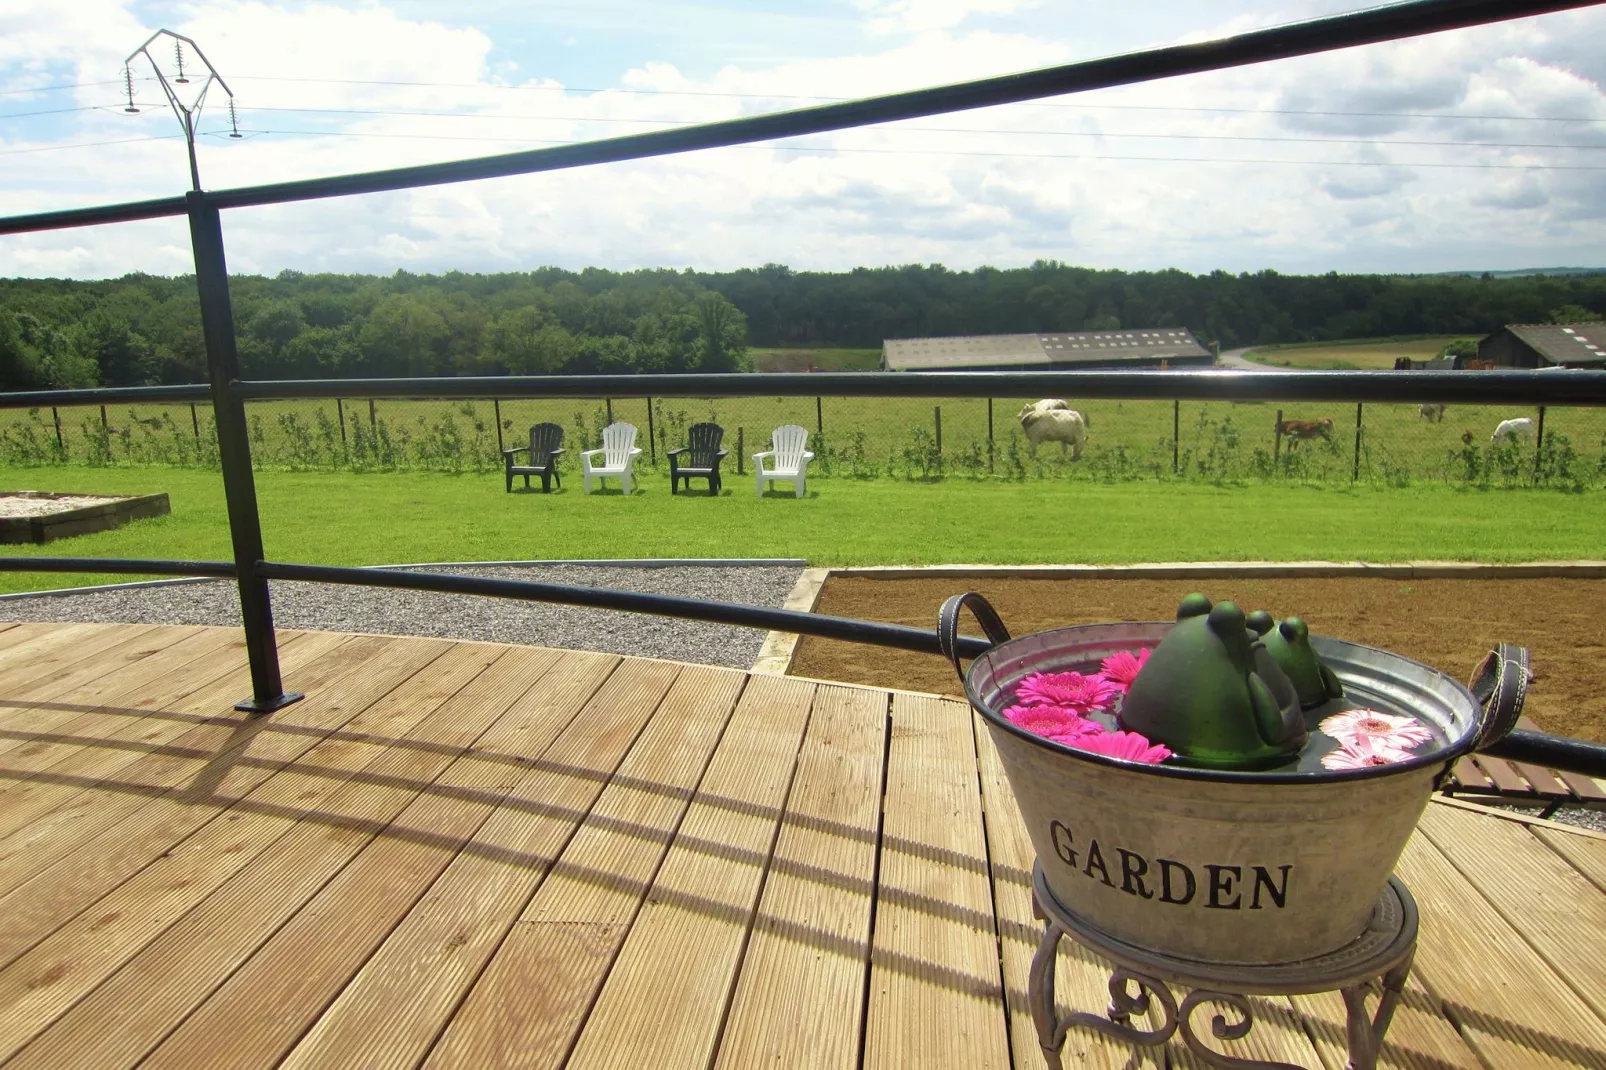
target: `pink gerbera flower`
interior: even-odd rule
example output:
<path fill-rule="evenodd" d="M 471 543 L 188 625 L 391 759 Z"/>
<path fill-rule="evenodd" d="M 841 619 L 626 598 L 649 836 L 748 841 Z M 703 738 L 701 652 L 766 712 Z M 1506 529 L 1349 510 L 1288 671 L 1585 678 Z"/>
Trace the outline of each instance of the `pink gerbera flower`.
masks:
<path fill-rule="evenodd" d="M 1154 764 L 1162 762 L 1173 754 L 1165 745 L 1155 744 L 1139 733 L 1126 731 L 1114 731 L 1085 734 L 1064 742 L 1073 748 L 1130 761 Z"/>
<path fill-rule="evenodd" d="M 1055 706 L 1024 706 L 1018 705 L 1004 709 L 1004 716 L 1019 727 L 1042 737 L 1067 744 L 1081 736 L 1103 732 L 1100 725 L 1081 716 L 1076 710 Z"/>
<path fill-rule="evenodd" d="M 1027 706 L 1055 706 L 1073 710 L 1082 715 L 1104 709 L 1121 693 L 1121 689 L 1099 674 L 1085 675 L 1073 671 L 1061 673 L 1035 673 L 1026 677 L 1016 689 L 1017 702 Z"/>
<path fill-rule="evenodd" d="M 1409 750 L 1392 744 L 1385 738 L 1373 736 L 1362 736 L 1323 756 L 1322 763 L 1325 768 L 1335 770 L 1346 770 L 1388 765 L 1407 760 L 1413 757 Z"/>
<path fill-rule="evenodd" d="M 1414 718 L 1401 715 L 1393 715 L 1369 709 L 1356 709 L 1325 718 L 1320 724 L 1320 730 L 1346 746 L 1367 740 L 1403 751 L 1432 740 L 1432 733 Z"/>
<path fill-rule="evenodd" d="M 1147 647 L 1134 652 L 1121 651 L 1104 659 L 1101 663 L 1101 676 L 1123 693 L 1127 691 L 1149 658 L 1150 651 Z"/>

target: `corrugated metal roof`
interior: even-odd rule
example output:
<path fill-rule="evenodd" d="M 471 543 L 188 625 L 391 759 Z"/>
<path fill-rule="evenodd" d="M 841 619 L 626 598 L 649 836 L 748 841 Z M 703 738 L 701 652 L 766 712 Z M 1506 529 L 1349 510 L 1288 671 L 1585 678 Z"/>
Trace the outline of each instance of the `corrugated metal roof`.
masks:
<path fill-rule="evenodd" d="M 1551 362 L 1557 364 L 1606 361 L 1606 321 L 1569 324 L 1512 324 L 1505 328 Z"/>
<path fill-rule="evenodd" d="M 883 347 L 883 365 L 891 370 L 929 370 L 963 367 L 1100 362 L 1168 357 L 1207 357 L 1211 355 L 1186 328 L 1151 328 L 1142 330 L 998 335 L 886 340 Z"/>

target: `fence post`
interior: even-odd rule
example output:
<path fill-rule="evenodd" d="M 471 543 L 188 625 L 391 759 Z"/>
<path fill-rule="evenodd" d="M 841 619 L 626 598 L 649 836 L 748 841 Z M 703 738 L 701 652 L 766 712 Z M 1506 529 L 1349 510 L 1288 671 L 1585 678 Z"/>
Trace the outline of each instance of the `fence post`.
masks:
<path fill-rule="evenodd" d="M 54 425 L 56 439 L 58 446 L 58 451 L 65 457 L 65 450 L 58 409 L 52 405 L 52 414 Z"/>
<path fill-rule="evenodd" d="M 1362 434 L 1363 403 L 1357 401 L 1354 448 L 1354 455 L 1352 467 L 1352 483 L 1358 481 L 1358 474 Z"/>
<path fill-rule="evenodd" d="M 745 474 L 744 465 L 745 452 L 744 441 L 744 428 L 739 425 L 738 430 L 737 453 L 737 471 L 738 475 Z"/>
<path fill-rule="evenodd" d="M 344 422 L 343 405 L 342 399 L 336 397 L 337 409 L 337 417 L 340 427 L 341 443 L 343 452 L 347 451 L 347 434 Z"/>
<path fill-rule="evenodd" d="M 1177 474 L 1179 469 L 1180 408 L 1180 400 L 1176 399 L 1173 403 L 1173 475 Z"/>
<path fill-rule="evenodd" d="M 605 399 L 606 415 L 606 424 L 611 425 L 614 421 L 611 398 Z"/>
<path fill-rule="evenodd" d="M 656 448 L 655 429 L 652 398 L 648 396 L 647 400 L 648 434 L 651 464 L 656 468 Z"/>
<path fill-rule="evenodd" d="M 988 470 L 990 474 L 994 472 L 994 457 L 995 456 L 993 398 L 987 398 L 987 416 Z"/>
<path fill-rule="evenodd" d="M 1541 466 L 1543 455 L 1544 427 L 1546 408 L 1542 404 L 1538 409 L 1538 415 L 1536 433 L 1536 452 L 1534 466 L 1534 476 L 1536 483 L 1541 478 Z"/>
<path fill-rule="evenodd" d="M 499 453 L 505 450 L 503 432 L 503 425 L 501 415 L 499 398 L 493 398 L 493 409 L 495 422 L 498 447 Z"/>
<path fill-rule="evenodd" d="M 191 402 L 190 406 L 192 417 L 192 426 L 196 442 L 200 443 L 200 433 L 199 429 L 197 408 L 195 404 Z"/>
<path fill-rule="evenodd" d="M 823 438 L 823 409 L 822 398 L 817 395 L 816 402 L 817 428 L 817 433 Z"/>
<path fill-rule="evenodd" d="M 377 423 L 376 404 L 375 399 L 371 398 L 368 401 L 368 409 L 370 418 L 371 440 L 377 458 Z"/>
<path fill-rule="evenodd" d="M 942 451 L 942 433 L 941 410 L 940 405 L 934 407 L 935 441 L 936 451 L 940 457 Z"/>
<path fill-rule="evenodd" d="M 109 448 L 109 428 L 107 412 L 104 404 L 99 406 L 100 416 L 104 433 L 108 439 L 108 450 Z"/>
<path fill-rule="evenodd" d="M 256 571 L 264 553 L 244 405 L 230 388 L 239 375 L 232 312 L 219 210 L 198 190 L 186 194 L 202 320 L 236 574 L 253 688 L 252 697 L 236 704 L 235 709 L 264 714 L 304 697 L 283 691 L 267 581 Z"/>
<path fill-rule="evenodd" d="M 1283 414 L 1283 410 L 1279 409 L 1276 413 L 1276 429 L 1274 435 L 1274 467 L 1280 456 L 1280 444 L 1282 435 L 1281 431 L 1284 421 Z"/>

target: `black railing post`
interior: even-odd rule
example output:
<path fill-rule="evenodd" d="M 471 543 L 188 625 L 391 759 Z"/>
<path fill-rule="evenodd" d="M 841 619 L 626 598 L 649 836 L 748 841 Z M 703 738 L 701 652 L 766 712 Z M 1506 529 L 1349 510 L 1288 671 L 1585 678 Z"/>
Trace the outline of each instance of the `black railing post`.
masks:
<path fill-rule="evenodd" d="M 1363 426 L 1363 403 L 1358 402 L 1356 410 L 1355 436 L 1354 443 L 1354 455 L 1352 467 L 1352 483 L 1358 481 L 1358 476 Z"/>
<path fill-rule="evenodd" d="M 1173 475 L 1177 474 L 1179 469 L 1180 408 L 1180 399 L 1175 399 L 1173 403 Z"/>
<path fill-rule="evenodd" d="M 646 400 L 647 407 L 648 436 L 650 452 L 650 464 L 656 468 L 656 443 L 652 399 L 649 395 Z"/>
<path fill-rule="evenodd" d="M 186 195 L 226 500 L 252 684 L 252 697 L 236 704 L 236 709 L 264 714 L 304 697 L 283 691 L 267 581 L 256 571 L 264 553 L 243 401 L 231 392 L 231 383 L 238 378 L 237 353 L 219 211 L 197 190 Z"/>
<path fill-rule="evenodd" d="M 1544 430 L 1546 407 L 1541 404 L 1538 408 L 1538 415 L 1535 441 L 1536 445 L 1536 452 L 1534 466 L 1534 478 L 1537 483 L 1542 477 L 1541 467 L 1543 458 Z"/>

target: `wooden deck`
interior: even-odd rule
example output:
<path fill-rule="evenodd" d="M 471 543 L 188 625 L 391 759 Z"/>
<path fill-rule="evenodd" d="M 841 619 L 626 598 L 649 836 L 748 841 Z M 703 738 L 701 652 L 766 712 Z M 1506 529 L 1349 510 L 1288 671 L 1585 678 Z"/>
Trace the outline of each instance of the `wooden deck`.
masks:
<path fill-rule="evenodd" d="M 309 698 L 270 717 L 248 721 L 230 708 L 247 690 L 240 632 L 196 627 L 0 625 L 0 1066 L 21 1067 L 695 1067 L 1042 1067 L 1022 995 L 1037 931 L 1028 902 L 1031 851 L 987 736 L 962 704 L 923 696 L 617 656 L 409 638 L 283 633 L 285 680 Z M 1397 1067 L 1606 1067 L 1606 839 L 1449 803 L 1432 805 L 1399 868 L 1425 912 L 1417 969 L 1384 1055 Z M 1257 1000 L 1259 1025 L 1234 1051 L 1335 1070 L 1343 1064 L 1340 999 Z M 1067 1044 L 1067 1066 L 1196 1065 L 1180 1046 L 1160 1059 L 1078 1033 Z M 1105 974 L 1090 959 L 1062 965 L 1061 999 L 1101 1009 Z"/>

